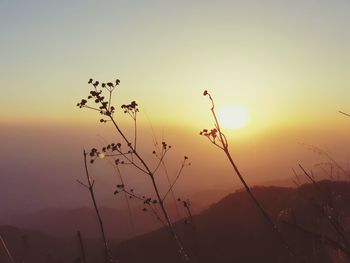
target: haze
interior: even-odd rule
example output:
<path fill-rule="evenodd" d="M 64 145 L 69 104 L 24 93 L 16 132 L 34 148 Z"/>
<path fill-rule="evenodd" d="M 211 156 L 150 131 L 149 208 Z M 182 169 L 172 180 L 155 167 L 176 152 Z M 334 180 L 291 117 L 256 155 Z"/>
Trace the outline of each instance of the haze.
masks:
<path fill-rule="evenodd" d="M 35 210 L 51 206 L 64 207 L 77 207 L 88 204 L 88 197 L 75 180 L 83 177 L 82 150 L 114 140 L 113 133 L 108 124 L 99 124 L 99 115 L 78 109 L 75 104 L 88 93 L 87 80 L 91 77 L 105 81 L 122 79 L 113 101 L 117 106 L 135 99 L 139 104 L 141 137 L 150 143 L 142 146 L 142 151 L 148 151 L 153 139 L 152 128 L 159 141 L 165 140 L 174 147 L 168 161 L 175 172 L 183 155 L 189 156 L 193 165 L 185 172 L 177 190 L 195 193 L 212 189 L 219 191 L 233 190 L 238 186 L 225 159 L 198 134 L 201 129 L 213 127 L 208 100 L 201 95 L 205 89 L 210 90 L 218 105 L 241 105 L 251 116 L 250 124 L 240 130 L 227 130 L 232 152 L 251 184 L 269 182 L 290 183 L 291 169 L 300 162 L 310 167 L 325 160 L 299 143 L 305 143 L 327 149 L 338 162 L 345 164 L 348 158 L 350 119 L 338 113 L 339 110 L 349 111 L 350 55 L 348 51 L 350 44 L 350 3 L 346 1 L 264 1 L 263 5 L 257 1 L 92 1 L 5 1 L 0 2 L 0 77 L 1 81 L 0 112 L 0 164 L 2 181 L 0 185 L 0 209 Z M 107 164 L 98 184 L 102 199 L 111 206 L 110 196 L 117 182 Z M 144 187 L 144 179 L 133 176 L 136 186 Z M 122 115 L 124 127 L 130 128 L 131 123 Z"/>

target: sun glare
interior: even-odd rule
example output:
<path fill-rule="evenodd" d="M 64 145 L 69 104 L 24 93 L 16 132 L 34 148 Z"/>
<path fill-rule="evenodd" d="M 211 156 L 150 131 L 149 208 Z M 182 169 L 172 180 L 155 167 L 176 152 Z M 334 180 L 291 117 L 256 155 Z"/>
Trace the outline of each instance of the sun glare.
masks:
<path fill-rule="evenodd" d="M 223 106 L 219 108 L 218 113 L 218 118 L 222 127 L 224 128 L 233 129 L 239 129 L 245 127 L 249 122 L 250 121 L 250 117 L 246 110 L 242 107 L 237 105 L 231 105 L 227 106 Z"/>

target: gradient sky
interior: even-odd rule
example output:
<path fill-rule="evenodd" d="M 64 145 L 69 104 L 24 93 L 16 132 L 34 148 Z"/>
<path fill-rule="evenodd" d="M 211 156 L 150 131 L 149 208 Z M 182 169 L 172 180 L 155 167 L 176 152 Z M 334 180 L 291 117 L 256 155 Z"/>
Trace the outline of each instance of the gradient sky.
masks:
<path fill-rule="evenodd" d="M 49 185 L 52 180 L 46 174 L 56 165 L 66 164 L 62 177 L 80 172 L 80 150 L 86 144 L 93 145 L 97 134 L 108 137 L 99 128 L 88 134 L 99 118 L 92 113 L 76 109 L 75 104 L 88 93 L 87 79 L 91 77 L 104 81 L 120 78 L 122 83 L 115 97 L 116 105 L 137 100 L 142 108 L 142 123 L 146 129 L 151 121 L 160 137 L 165 133 L 179 148 L 179 152 L 193 151 L 199 164 L 209 155 L 202 153 L 206 146 L 210 154 L 215 153 L 196 133 L 201 129 L 210 126 L 209 103 L 202 95 L 204 89 L 210 90 L 219 105 L 242 105 L 252 117 L 251 123 L 243 130 L 226 132 L 231 140 L 241 139 L 234 150 L 239 150 L 238 159 L 245 165 L 251 164 L 252 158 L 257 166 L 245 168 L 250 175 L 259 170 L 266 180 L 273 173 L 289 172 L 291 164 L 304 157 L 297 142 L 305 142 L 331 148 L 339 158 L 347 159 L 345 147 L 350 144 L 345 135 L 349 133 L 350 121 L 337 114 L 338 110 L 350 111 L 350 51 L 350 1 L 330 1 L 151 1 L 36 1 L 0 0 L 0 77 L 1 81 L 0 112 L 1 144 L 6 150 L 0 154 L 1 162 L 13 185 L 20 183 L 25 169 L 33 169 L 31 176 L 39 175 L 36 170 L 43 162 L 49 167 L 45 170 L 41 165 L 39 180 L 48 180 L 42 185 Z M 276 164 L 275 159 L 284 156 L 286 161 Z M 22 168 L 24 160 L 28 162 L 28 168 Z M 227 172 L 228 166 L 219 172 Z M 257 181 L 257 176 L 249 175 Z"/>

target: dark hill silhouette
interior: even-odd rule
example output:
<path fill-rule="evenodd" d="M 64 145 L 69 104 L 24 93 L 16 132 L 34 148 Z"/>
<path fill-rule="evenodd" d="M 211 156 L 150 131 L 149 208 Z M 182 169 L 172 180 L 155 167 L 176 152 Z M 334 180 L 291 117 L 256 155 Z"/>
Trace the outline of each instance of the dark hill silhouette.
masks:
<path fill-rule="evenodd" d="M 2 224 L 10 224 L 17 227 L 36 230 L 57 237 L 73 237 L 78 229 L 88 238 L 100 238 L 99 228 L 96 228 L 97 220 L 96 215 L 93 209 L 89 207 L 80 207 L 82 208 L 70 209 L 60 209 L 50 208 L 19 216 L 13 216 L 11 219 L 3 220 Z M 101 212 L 108 235 L 109 238 L 126 239 L 131 238 L 134 234 L 127 211 L 120 211 L 109 208 L 101 207 Z M 160 227 L 159 223 L 152 218 L 147 217 L 142 221 L 134 219 L 136 233 L 141 234 L 151 231 Z M 135 219 L 145 215 L 142 211 L 142 207 L 133 210 Z"/>
<path fill-rule="evenodd" d="M 79 243 L 77 237 L 63 238 L 53 237 L 38 231 L 23 229 L 5 225 L 0 226 L 0 234 L 3 238 L 12 255 L 14 258 L 15 262 L 36 263 L 75 263 L 77 259 L 81 256 Z M 89 239 L 83 237 L 85 248 L 88 252 L 89 260 L 88 262 L 103 262 L 99 259 L 103 258 L 103 248 L 99 239 Z M 4 253 L 0 244 L 0 263 L 11 263 L 7 256 Z M 111 242 L 117 245 L 120 241 L 112 239 Z"/>
<path fill-rule="evenodd" d="M 193 262 L 218 262 L 222 263 L 235 262 L 253 263 L 276 262 L 296 262 L 294 258 L 285 250 L 253 204 L 244 191 L 238 191 L 229 195 L 194 217 L 195 228 L 189 224 L 185 224 L 183 220 L 176 223 L 176 228 L 191 256 Z M 282 187 L 254 187 L 253 192 L 276 222 L 281 211 L 287 208 L 292 208 L 295 214 L 295 219 L 298 224 L 306 229 L 316 232 L 322 228 L 325 233 L 331 237 L 335 237 L 334 231 L 330 228 L 316 204 L 320 204 L 322 200 L 332 201 L 332 207 L 342 212 L 342 217 L 349 220 L 350 210 L 350 183 L 324 181 L 319 183 L 320 192 L 314 185 L 303 185 L 297 189 Z M 165 229 L 160 229 L 121 243 L 111 241 L 111 247 L 122 263 L 150 262 L 154 263 L 173 262 L 180 262 L 169 235 Z M 323 263 L 330 262 L 348 262 L 346 258 L 342 261 L 339 258 L 335 259 L 334 251 L 321 240 L 313 238 L 291 226 L 280 224 L 284 236 L 289 242 L 292 248 L 307 262 Z M 66 262 L 73 262 L 77 254 L 77 245 L 75 239 L 63 239 L 51 238 L 45 235 L 29 232 L 28 236 L 34 235 L 43 245 L 42 249 L 37 249 L 37 253 L 42 253 L 45 257 L 51 250 L 53 258 L 59 257 Z M 0 227 L 0 232 L 8 242 L 9 247 L 17 257 L 23 256 L 21 239 L 13 237 L 23 230 L 17 230 L 11 233 L 4 234 L 4 230 Z M 98 253 L 101 247 L 97 240 L 86 240 L 89 246 L 88 253 L 89 262 L 100 262 Z M 40 263 L 45 261 L 32 260 L 28 257 L 26 262 Z"/>
<path fill-rule="evenodd" d="M 205 211 L 194 217 L 196 229 L 181 222 L 177 223 L 176 227 L 189 250 L 194 252 L 191 257 L 197 262 L 253 262 L 295 262 L 294 258 L 284 249 L 270 228 L 244 191 L 239 191 L 226 197 Z M 292 208 L 295 212 L 296 218 L 299 224 L 306 228 L 318 232 L 320 224 L 325 224 L 322 213 L 315 207 L 315 202 L 320 202 L 321 197 L 314 185 L 304 185 L 298 189 L 278 187 L 254 187 L 253 192 L 276 221 L 281 209 Z M 121 244 L 117 249 L 119 255 L 123 262 L 179 262 L 176 252 L 172 250 L 171 242 L 164 230 L 160 230 L 129 241 Z M 283 224 L 281 227 L 286 238 L 295 251 L 308 262 L 334 262 L 330 260 L 333 256 L 329 249 L 318 241 L 291 227 Z M 324 181 L 319 184 L 325 193 L 337 199 L 334 204 L 348 219 L 350 214 L 350 183 L 344 182 L 334 182 Z M 328 235 L 335 236 L 331 230 Z M 138 253 L 131 253 L 131 251 L 138 251 Z"/>
<path fill-rule="evenodd" d="M 16 228 L 11 226 L 0 226 L 0 233 L 5 241 L 7 246 L 11 252 L 16 262 L 36 262 L 40 263 L 49 262 L 66 262 L 65 259 L 69 258 L 73 259 L 77 257 L 78 249 L 78 244 L 72 239 L 62 239 L 51 237 L 37 231 Z M 7 258 L 2 248 L 0 252 L 0 263 L 10 263 L 10 260 Z M 62 254 L 58 252 L 62 250 Z"/>
<path fill-rule="evenodd" d="M 90 207 L 81 207 L 73 209 L 53 208 L 48 208 L 31 213 L 17 214 L 4 212 L 4 216 L 0 217 L 0 225 L 11 225 L 20 228 L 36 230 L 55 237 L 69 237 L 74 236 L 77 230 L 80 230 L 86 238 L 99 238 L 100 234 L 99 229 L 95 227 L 97 223 L 97 219 L 94 210 Z M 122 239 L 129 239 L 137 235 L 144 234 L 162 227 L 159 221 L 155 219 L 152 215 L 146 215 L 142 210 L 144 205 L 136 200 L 130 200 L 134 228 L 131 225 L 129 213 L 126 209 L 122 210 L 106 207 L 101 207 L 101 212 L 106 230 L 109 238 Z M 193 213 L 197 213 L 209 207 L 209 204 L 223 197 L 228 190 L 209 190 L 197 193 L 190 197 Z M 168 208 L 170 213 L 174 219 L 178 219 L 178 214 L 173 203 L 169 202 Z M 181 217 L 185 216 L 186 212 L 177 203 Z"/>

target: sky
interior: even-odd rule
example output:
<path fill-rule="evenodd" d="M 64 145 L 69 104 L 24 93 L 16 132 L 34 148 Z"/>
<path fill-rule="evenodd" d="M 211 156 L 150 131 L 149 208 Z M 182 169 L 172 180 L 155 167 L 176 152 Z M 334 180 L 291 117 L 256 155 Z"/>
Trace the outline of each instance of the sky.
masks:
<path fill-rule="evenodd" d="M 212 127 L 209 101 L 201 95 L 205 89 L 210 91 L 219 107 L 226 105 L 241 105 L 251 116 L 250 124 L 239 130 L 226 130 L 235 157 L 251 182 L 289 178 L 291 166 L 302 160 L 311 165 L 320 159 L 299 143 L 306 143 L 326 148 L 342 162 L 346 162 L 350 120 L 339 114 L 338 110 L 349 111 L 350 57 L 350 2 L 346 0 L 330 1 L 96 1 L 38 1 L 0 0 L 0 71 L 1 87 L 0 105 L 1 165 L 5 184 L 1 184 L 3 195 L 19 205 L 25 202 L 34 207 L 49 205 L 50 198 L 44 203 L 41 196 L 60 196 L 57 206 L 73 199 L 72 187 L 80 193 L 73 180 L 81 175 L 81 148 L 94 146 L 113 136 L 111 129 L 98 123 L 99 117 L 92 112 L 76 109 L 75 104 L 88 94 L 87 80 L 91 77 L 103 81 L 122 80 L 113 99 L 117 106 L 135 100 L 140 104 L 140 123 L 144 140 L 152 140 L 152 127 L 159 139 L 168 138 L 176 148 L 171 165 L 183 154 L 192 155 L 193 165 L 187 183 L 197 190 L 226 186 L 232 179 L 231 171 L 222 155 L 198 135 L 199 129 Z M 129 130 L 130 122 L 122 115 L 119 120 Z M 23 195 L 15 196 L 12 189 L 19 189 Z M 104 185 L 111 185 L 107 178 Z"/>

